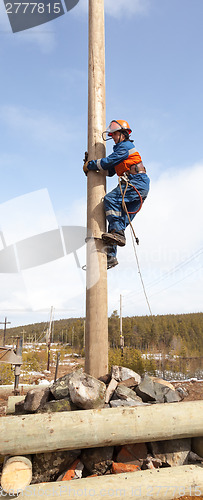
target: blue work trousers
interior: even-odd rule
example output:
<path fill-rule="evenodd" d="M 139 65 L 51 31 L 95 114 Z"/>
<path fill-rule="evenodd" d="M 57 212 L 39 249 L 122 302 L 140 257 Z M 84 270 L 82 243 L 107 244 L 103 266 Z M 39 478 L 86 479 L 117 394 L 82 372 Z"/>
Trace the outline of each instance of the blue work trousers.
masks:
<path fill-rule="evenodd" d="M 104 196 L 104 205 L 106 214 L 106 218 L 108 222 L 108 232 L 111 232 L 112 230 L 119 231 L 123 230 L 124 232 L 129 223 L 128 217 L 122 206 L 122 196 L 119 184 L 113 190 Z M 129 183 L 133 185 L 139 192 L 142 198 L 143 202 L 146 198 L 148 194 L 149 190 L 150 181 L 148 176 L 145 173 L 133 175 L 131 173 L 128 177 Z M 124 200 L 126 204 L 128 212 L 135 212 L 139 209 L 140 205 L 140 198 L 138 194 L 133 187 L 128 185 L 128 187 L 126 191 Z M 109 245 L 107 252 L 109 256 L 116 256 L 117 252 L 117 245 Z M 126 185 L 125 181 L 122 181 L 121 185 L 122 187 L 122 191 L 124 192 Z M 129 214 L 131 222 L 136 215 L 132 213 Z"/>

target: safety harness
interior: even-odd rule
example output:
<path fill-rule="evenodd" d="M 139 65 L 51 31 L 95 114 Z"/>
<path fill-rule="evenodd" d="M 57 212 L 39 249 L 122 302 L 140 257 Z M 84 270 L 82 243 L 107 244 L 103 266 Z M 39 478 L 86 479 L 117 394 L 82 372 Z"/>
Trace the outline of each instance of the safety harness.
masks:
<path fill-rule="evenodd" d="M 120 190 L 122 197 L 122 207 L 125 212 L 126 212 L 129 222 L 131 229 L 136 241 L 137 245 L 139 245 L 139 239 L 136 235 L 130 219 L 130 214 L 136 214 L 141 210 L 143 202 L 142 196 L 141 195 L 137 188 L 131 183 L 129 182 L 128 177 L 125 172 L 123 175 L 119 177 L 119 184 Z M 135 190 L 138 195 L 140 199 L 140 205 L 138 209 L 134 212 L 129 212 L 126 205 L 125 200 L 125 196 L 128 186 L 131 186 Z M 122 189 L 122 182 L 125 182 L 125 186 L 124 191 Z"/>

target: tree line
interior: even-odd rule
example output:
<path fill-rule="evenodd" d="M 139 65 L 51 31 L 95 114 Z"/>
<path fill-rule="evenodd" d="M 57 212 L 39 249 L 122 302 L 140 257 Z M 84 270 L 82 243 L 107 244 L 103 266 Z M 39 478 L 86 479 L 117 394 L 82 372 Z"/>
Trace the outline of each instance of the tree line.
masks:
<path fill-rule="evenodd" d="M 133 348 L 143 352 L 147 352 L 164 351 L 165 353 L 176 354 L 182 356 L 191 356 L 195 357 L 203 356 L 203 313 L 192 313 L 188 314 L 167 315 L 147 316 L 140 316 L 124 317 L 122 320 L 122 331 L 124 338 L 125 347 Z M 70 345 L 81 350 L 84 346 L 85 318 L 70 318 L 54 321 L 52 326 L 51 341 Z M 38 323 L 12 328 L 7 328 L 7 335 L 6 344 L 18 335 L 24 336 L 24 342 L 45 342 L 48 327 L 48 323 Z M 108 320 L 109 342 L 109 347 L 116 348 L 120 347 L 120 319 L 117 311 L 113 311 Z M 1 331 L 1 341 L 3 337 L 3 328 Z"/>

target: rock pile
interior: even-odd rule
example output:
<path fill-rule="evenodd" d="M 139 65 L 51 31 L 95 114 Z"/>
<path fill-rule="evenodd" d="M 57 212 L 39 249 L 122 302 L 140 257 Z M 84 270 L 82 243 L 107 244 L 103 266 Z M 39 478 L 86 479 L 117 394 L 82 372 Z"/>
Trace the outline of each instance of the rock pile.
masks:
<path fill-rule="evenodd" d="M 98 379 L 84 373 L 82 369 L 77 370 L 60 378 L 49 387 L 32 389 L 27 394 L 24 402 L 21 401 L 15 405 L 17 415 L 18 414 L 40 412 L 52 413 L 52 412 L 77 410 L 81 409 L 86 410 L 107 407 L 130 406 L 135 406 L 149 404 L 179 402 L 182 398 L 180 393 L 168 382 L 150 377 L 145 374 L 142 379 L 136 372 L 124 367 L 112 366 L 111 375 L 107 375 Z"/>
<path fill-rule="evenodd" d="M 184 397 L 169 382 L 145 375 L 141 378 L 139 374 L 125 367 L 113 366 L 110 374 L 103 377 L 99 380 L 85 373 L 80 369 L 64 376 L 47 388 L 38 387 L 29 391 L 24 400 L 16 404 L 16 414 L 41 413 L 49 413 L 67 411 L 95 409 L 124 406 L 134 406 L 178 402 Z M 115 474 L 143 469 L 152 469 L 192 463 L 203 460 L 192 451 L 191 439 L 177 439 L 163 442 L 135 443 L 123 446 L 119 446 L 57 452 L 35 454 L 32 458 L 33 474 L 32 483 L 62 480 L 70 480 L 97 475 Z"/>

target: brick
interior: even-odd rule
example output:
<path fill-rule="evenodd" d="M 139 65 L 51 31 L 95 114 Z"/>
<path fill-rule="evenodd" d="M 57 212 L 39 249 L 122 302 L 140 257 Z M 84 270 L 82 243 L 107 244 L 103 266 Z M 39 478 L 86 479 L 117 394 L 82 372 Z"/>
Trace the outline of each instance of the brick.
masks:
<path fill-rule="evenodd" d="M 80 462 L 79 458 L 78 460 L 77 458 L 70 466 L 66 473 L 65 474 L 62 479 L 62 481 L 68 481 L 74 479 L 75 475 L 75 471 L 77 467 L 77 466 Z"/>
<path fill-rule="evenodd" d="M 143 461 L 147 458 L 147 448 L 145 443 L 134 443 L 136 444 L 131 444 L 123 446 L 122 447 L 118 453 L 116 459 L 118 462 L 129 463 L 133 463 L 137 465 L 142 465 Z"/>
<path fill-rule="evenodd" d="M 133 472 L 137 470 L 140 470 L 140 467 L 138 465 L 122 463 L 113 462 L 112 467 L 112 474 L 118 474 L 122 473 Z"/>

